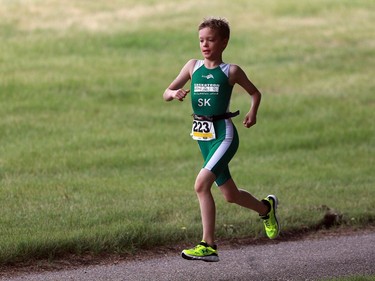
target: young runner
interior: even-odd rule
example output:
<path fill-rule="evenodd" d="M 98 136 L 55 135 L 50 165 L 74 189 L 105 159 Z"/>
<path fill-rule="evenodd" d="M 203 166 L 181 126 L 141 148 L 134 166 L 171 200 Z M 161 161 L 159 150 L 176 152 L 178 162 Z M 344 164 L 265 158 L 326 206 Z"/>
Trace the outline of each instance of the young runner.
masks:
<path fill-rule="evenodd" d="M 183 258 L 190 260 L 219 261 L 217 247 L 215 243 L 215 226 L 216 212 L 215 203 L 211 191 L 212 184 L 215 182 L 226 200 L 257 212 L 263 220 L 266 233 L 270 239 L 276 238 L 280 231 L 276 213 L 278 201 L 275 195 L 269 195 L 260 201 L 246 191 L 238 188 L 232 178 L 228 166 L 230 161 L 236 153 L 239 143 L 237 131 L 230 118 L 237 116 L 239 112 L 232 113 L 228 110 L 233 87 L 236 83 L 243 87 L 251 97 L 251 106 L 243 121 L 243 125 L 248 128 L 256 124 L 256 117 L 261 98 L 261 94 L 238 65 L 224 63 L 222 57 L 223 52 L 227 46 L 230 36 L 230 30 L 228 22 L 221 18 L 210 18 L 204 20 L 198 27 L 200 47 L 203 56 L 203 60 L 192 59 L 187 62 L 175 79 L 164 92 L 163 97 L 165 101 L 179 100 L 183 101 L 190 92 L 194 118 L 191 135 L 197 141 L 204 159 L 204 164 L 196 178 L 195 189 L 199 203 L 203 229 L 202 241 L 193 248 L 183 250 L 181 254 Z M 191 85 L 190 90 L 182 88 L 191 79 Z"/>

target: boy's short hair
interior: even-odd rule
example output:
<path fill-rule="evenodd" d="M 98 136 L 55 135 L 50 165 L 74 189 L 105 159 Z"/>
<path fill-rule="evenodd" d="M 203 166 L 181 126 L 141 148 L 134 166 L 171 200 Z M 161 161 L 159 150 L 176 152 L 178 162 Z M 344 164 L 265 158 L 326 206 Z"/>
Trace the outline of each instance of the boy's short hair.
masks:
<path fill-rule="evenodd" d="M 207 27 L 208 27 L 218 32 L 218 35 L 223 39 L 228 39 L 229 41 L 230 35 L 230 31 L 229 22 L 224 18 L 215 18 L 211 17 L 209 18 L 205 18 L 198 28 L 198 31 Z"/>

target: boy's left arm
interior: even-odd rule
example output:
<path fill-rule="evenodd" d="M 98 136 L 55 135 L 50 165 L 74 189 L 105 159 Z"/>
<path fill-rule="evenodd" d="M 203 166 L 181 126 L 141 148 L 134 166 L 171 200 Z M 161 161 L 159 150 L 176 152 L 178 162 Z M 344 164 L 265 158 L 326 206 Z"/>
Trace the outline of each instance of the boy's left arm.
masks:
<path fill-rule="evenodd" d="M 244 126 L 248 128 L 256 124 L 256 119 L 257 113 L 261 99 L 261 93 L 258 91 L 257 91 L 250 94 L 252 99 L 251 106 L 249 112 L 247 113 L 243 122 Z"/>
<path fill-rule="evenodd" d="M 258 110 L 261 100 L 261 93 L 256 87 L 249 79 L 245 73 L 240 67 L 236 65 L 232 65 L 230 72 L 230 82 L 233 86 L 236 83 L 243 87 L 250 96 L 252 100 L 250 110 L 246 115 L 243 123 L 246 128 L 250 128 L 252 126 L 256 124 L 256 118 Z"/>

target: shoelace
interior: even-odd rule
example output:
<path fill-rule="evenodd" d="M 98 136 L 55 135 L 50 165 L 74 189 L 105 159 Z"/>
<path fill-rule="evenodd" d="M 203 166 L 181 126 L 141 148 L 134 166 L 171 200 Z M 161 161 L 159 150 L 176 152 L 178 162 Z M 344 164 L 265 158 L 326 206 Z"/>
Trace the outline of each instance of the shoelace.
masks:
<path fill-rule="evenodd" d="M 271 225 L 269 220 L 267 219 L 264 221 L 266 226 L 269 227 L 271 226 L 269 225 Z"/>
<path fill-rule="evenodd" d="M 267 216 L 263 216 L 262 218 L 264 221 L 264 225 L 265 223 L 266 227 L 270 227 L 271 223 L 270 222 L 270 218 L 267 214 Z"/>
<path fill-rule="evenodd" d="M 199 244 L 195 246 L 194 249 L 195 251 L 203 247 L 206 247 L 204 245 L 200 244 Z"/>

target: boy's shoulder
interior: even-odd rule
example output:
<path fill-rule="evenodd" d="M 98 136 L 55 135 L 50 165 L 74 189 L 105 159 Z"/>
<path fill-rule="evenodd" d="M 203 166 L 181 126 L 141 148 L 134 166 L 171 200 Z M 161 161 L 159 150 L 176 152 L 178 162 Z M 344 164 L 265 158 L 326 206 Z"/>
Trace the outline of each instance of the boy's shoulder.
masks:
<path fill-rule="evenodd" d="M 241 67 L 237 64 L 231 63 L 227 63 L 230 64 L 231 68 L 238 69 Z"/>
<path fill-rule="evenodd" d="M 200 61 L 196 59 L 191 59 L 185 64 L 184 69 L 189 72 L 190 76 L 191 76 L 193 72 L 195 67 L 198 64 L 196 63 Z"/>
<path fill-rule="evenodd" d="M 239 80 L 243 80 L 244 77 L 246 77 L 246 75 L 245 73 L 239 65 L 235 64 L 231 64 L 230 70 L 229 71 L 229 75 L 230 83 L 233 85 L 237 83 L 238 83 Z"/>
<path fill-rule="evenodd" d="M 230 64 L 230 73 L 237 73 L 238 71 L 242 71 L 242 68 L 237 64 Z"/>
<path fill-rule="evenodd" d="M 194 59 L 190 59 L 186 64 L 194 67 L 197 63 L 198 62 L 203 62 L 203 60 L 196 59 L 192 58 Z"/>
<path fill-rule="evenodd" d="M 194 67 L 197 61 L 200 61 L 196 59 L 191 59 L 187 61 L 184 67 L 190 68 Z"/>

